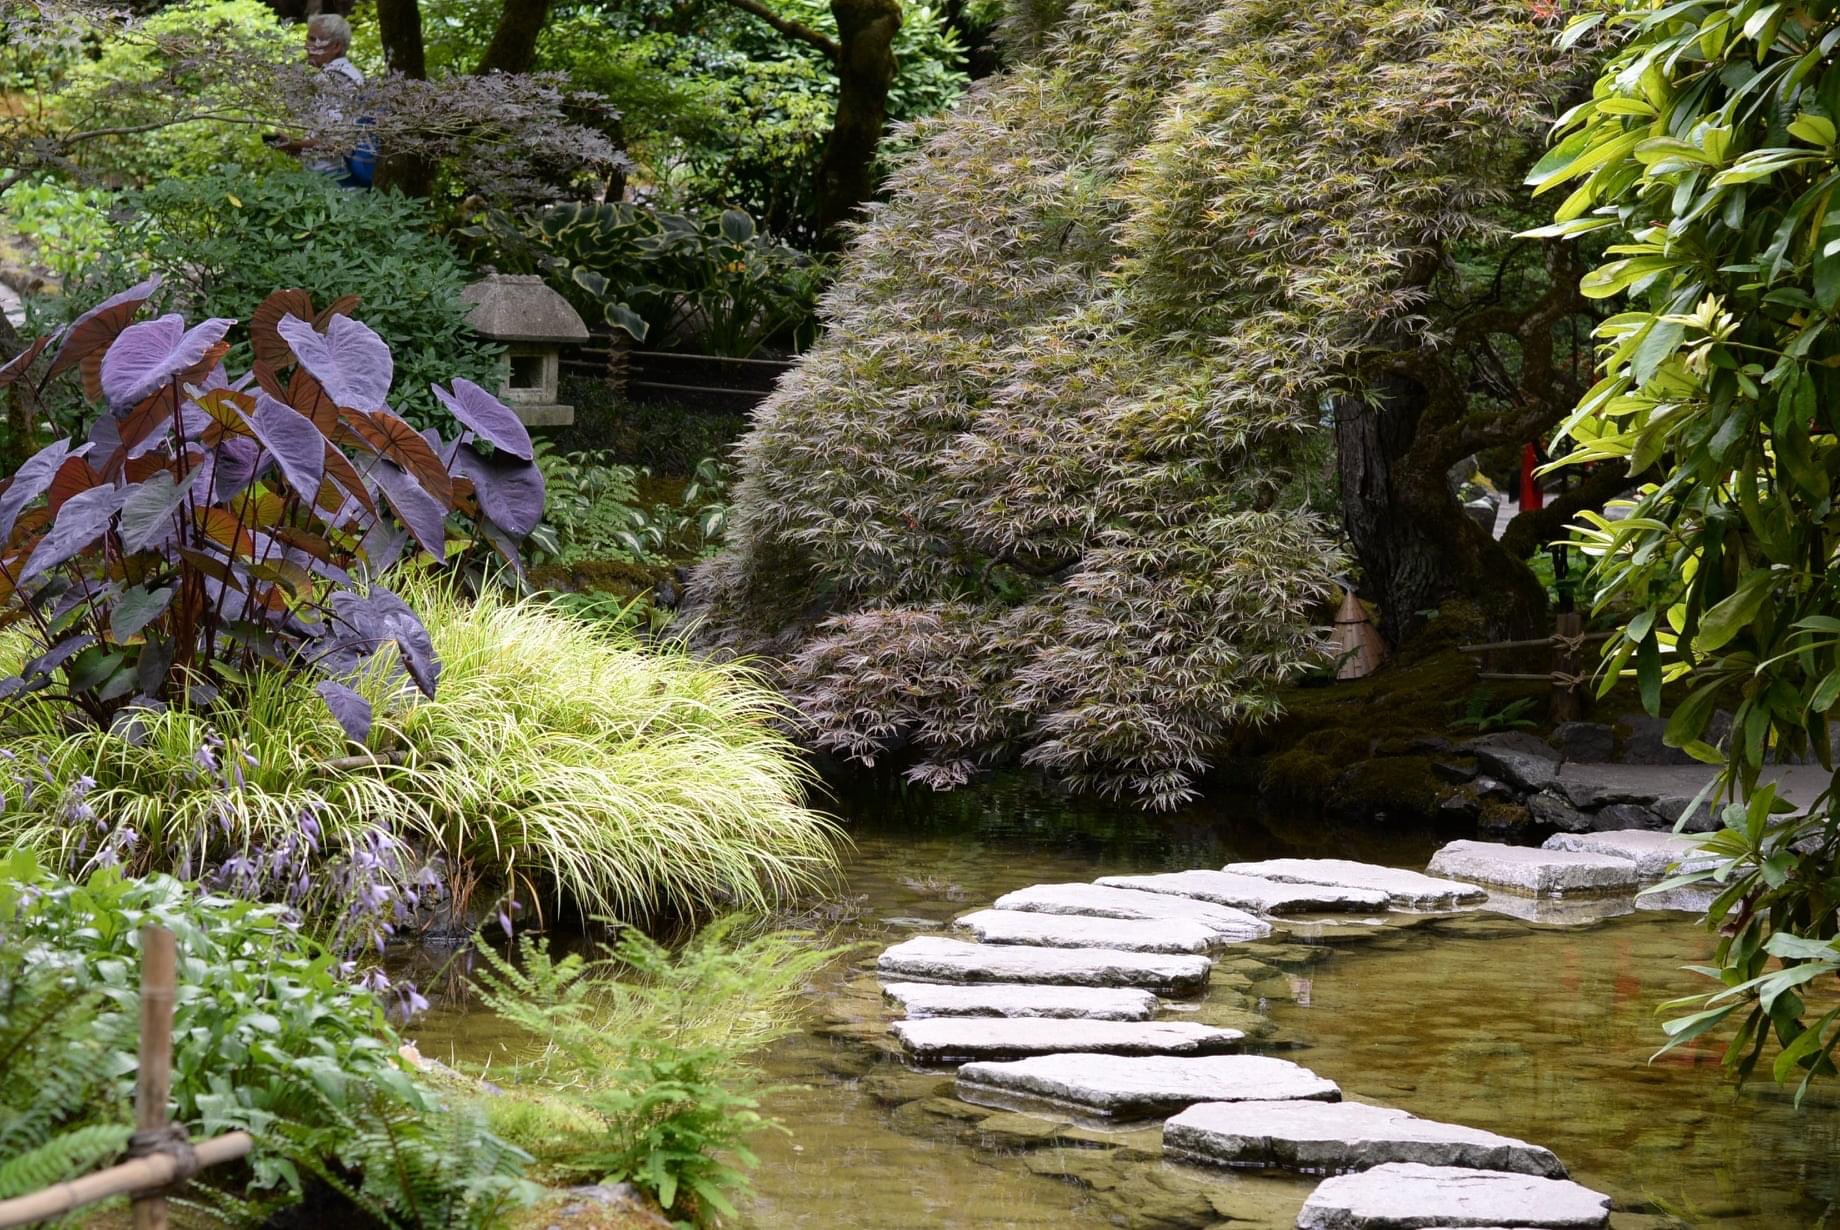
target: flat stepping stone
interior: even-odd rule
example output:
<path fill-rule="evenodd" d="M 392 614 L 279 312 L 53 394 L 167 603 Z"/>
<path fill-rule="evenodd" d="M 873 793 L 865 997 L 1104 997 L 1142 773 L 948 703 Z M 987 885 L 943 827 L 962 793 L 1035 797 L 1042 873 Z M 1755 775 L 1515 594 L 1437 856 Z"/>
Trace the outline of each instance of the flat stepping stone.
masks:
<path fill-rule="evenodd" d="M 1671 865 L 1681 863 L 1681 870 L 1693 870 L 1714 865 L 1719 861 L 1715 856 L 1700 853 L 1698 838 L 1689 835 L 1647 830 L 1615 830 L 1572 834 L 1556 834 L 1543 843 L 1546 850 L 1588 853 L 1627 859 L 1635 863 L 1638 874 L 1645 880 L 1659 880 L 1669 875 Z"/>
<path fill-rule="evenodd" d="M 1603 893 L 1633 891 L 1642 882 L 1634 860 L 1595 853 L 1540 849 L 1458 839 L 1443 846 L 1432 858 L 1427 869 L 1431 873 L 1537 896 L 1558 896 L 1573 893 Z"/>
<path fill-rule="evenodd" d="M 1268 1102 L 1203 1103 L 1191 1107 L 1167 1121 L 1164 1130 L 1165 1151 L 1192 1160 L 1237 1167 L 1275 1167 L 1310 1172 L 1338 1173 L 1398 1162 L 1514 1172 L 1561 1179 L 1566 1173 L 1558 1158 L 1547 1149 L 1471 1127 L 1418 1118 L 1403 1110 L 1351 1102 L 1278 1101 Z"/>
<path fill-rule="evenodd" d="M 1010 1061 L 969 1063 L 959 1071 L 958 1091 L 965 1100 L 1006 1106 L 1008 1100 L 1039 1102 L 1113 1118 L 1132 1118 L 1168 1114 L 1198 1102 L 1310 1100 L 1336 1101 L 1341 1097 L 1338 1085 L 1296 1064 L 1267 1056 L 1141 1057 L 1059 1054 Z"/>
<path fill-rule="evenodd" d="M 1472 884 L 1436 878 L 1412 871 L 1347 860 L 1290 858 L 1228 864 L 1223 871 L 1281 882 L 1384 891 L 1393 907 L 1420 910 L 1442 909 L 1482 900 L 1486 892 Z"/>
<path fill-rule="evenodd" d="M 1254 876 L 1211 870 L 1193 870 L 1161 874 L 1101 877 L 1098 885 L 1179 896 L 1270 914 L 1386 910 L 1390 900 L 1385 892 L 1375 889 L 1282 883 Z"/>
<path fill-rule="evenodd" d="M 1134 987 L 1177 996 L 1196 994 L 1205 988 L 1212 963 L 1206 956 L 1136 953 L 1109 949 L 976 944 L 937 936 L 917 936 L 887 949 L 877 961 L 880 975 L 904 980 L 958 983 L 1017 983 L 1109 987 Z"/>
<path fill-rule="evenodd" d="M 958 924 L 971 930 L 981 942 L 992 944 L 1019 944 L 1058 947 L 1094 947 L 1140 952 L 1179 953 L 1204 953 L 1228 941 L 1220 933 L 1198 923 L 1181 920 L 1128 920 L 993 909 L 987 909 L 959 918 Z"/>
<path fill-rule="evenodd" d="M 998 897 L 993 907 L 1000 910 L 1119 919 L 1189 921 L 1211 928 L 1228 940 L 1260 939 L 1272 933 L 1271 925 L 1248 911 L 1203 901 L 1085 883 L 1039 884 Z"/>
<path fill-rule="evenodd" d="M 1018 984 L 959 985 L 908 982 L 887 984 L 881 990 L 911 1019 L 939 1017 L 1000 1017 L 1134 1021 L 1150 1020 L 1159 1005 L 1158 996 L 1143 990 Z"/>
<path fill-rule="evenodd" d="M 1643 899 L 1629 896 L 1576 895 L 1534 897 L 1511 891 L 1492 891 L 1479 911 L 1502 915 L 1539 926 L 1556 927 L 1584 927 L 1599 924 L 1609 919 L 1634 913 Z"/>
<path fill-rule="evenodd" d="M 1306 1200 L 1296 1223 L 1298 1230 L 1416 1230 L 1433 1227 L 1514 1227 L 1529 1230 L 1598 1230 L 1608 1224 L 1610 1198 L 1570 1181 L 1503 1172 L 1422 1165 L 1414 1163 L 1388 1163 L 1360 1172 L 1325 1179 Z"/>
<path fill-rule="evenodd" d="M 1185 1022 L 1143 1022 L 1054 1019 L 958 1017 L 899 1021 L 890 1028 L 907 1052 L 917 1060 L 932 1062 L 979 1060 L 1068 1053 L 1100 1053 L 1110 1055 L 1217 1055 L 1236 1050 L 1245 1037 L 1241 1031 Z"/>

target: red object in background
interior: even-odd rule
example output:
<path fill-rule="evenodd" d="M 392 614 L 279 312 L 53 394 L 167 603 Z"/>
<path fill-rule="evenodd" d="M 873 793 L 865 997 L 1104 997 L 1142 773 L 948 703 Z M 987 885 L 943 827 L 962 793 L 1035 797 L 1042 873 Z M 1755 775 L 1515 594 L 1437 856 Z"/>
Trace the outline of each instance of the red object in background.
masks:
<path fill-rule="evenodd" d="M 1521 467 L 1520 502 L 1521 511 L 1537 510 L 1543 506 L 1543 494 L 1535 476 L 1535 470 L 1538 464 L 1538 454 L 1534 444 L 1528 442 L 1523 448 Z"/>

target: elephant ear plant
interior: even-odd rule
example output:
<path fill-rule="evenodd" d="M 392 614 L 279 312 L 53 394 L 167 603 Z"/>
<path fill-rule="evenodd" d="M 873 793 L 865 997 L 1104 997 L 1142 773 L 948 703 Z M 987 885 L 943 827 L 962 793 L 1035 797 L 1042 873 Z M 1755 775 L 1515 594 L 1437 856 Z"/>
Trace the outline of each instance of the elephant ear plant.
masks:
<path fill-rule="evenodd" d="M 84 440 L 62 439 L 32 455 L 0 489 L 0 622 L 24 626 L 37 651 L 17 675 L 0 682 L 0 700 L 43 694 L 67 702 L 100 727 L 116 723 L 131 709 L 205 702 L 259 670 L 317 671 L 319 693 L 352 740 L 365 741 L 372 719 L 369 704 L 343 682 L 389 647 L 416 688 L 432 697 L 440 669 L 427 631 L 405 601 L 373 581 L 414 545 L 439 564 L 455 545 L 485 544 L 517 568 L 517 545 L 539 523 L 544 486 L 526 429 L 493 395 L 461 378 L 433 393 L 458 421 L 453 439 L 415 431 L 388 406 L 394 365 L 387 345 L 340 301 L 317 313 L 301 290 L 276 291 L 251 317 L 252 369 L 234 379 L 221 366 L 234 321 L 218 318 L 189 326 L 177 313 L 134 322 L 159 284 L 156 278 L 103 302 L 55 337 L 36 339 L 0 371 L 0 387 L 35 378 L 37 392 L 65 372 L 77 372 L 87 397 L 102 404 Z"/>

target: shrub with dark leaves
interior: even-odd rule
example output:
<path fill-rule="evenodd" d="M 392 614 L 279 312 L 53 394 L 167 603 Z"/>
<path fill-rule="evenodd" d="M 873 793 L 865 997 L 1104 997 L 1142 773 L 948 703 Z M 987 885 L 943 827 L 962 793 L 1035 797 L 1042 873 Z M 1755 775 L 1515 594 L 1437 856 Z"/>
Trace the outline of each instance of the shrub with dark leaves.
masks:
<path fill-rule="evenodd" d="M 207 700 L 261 669 L 315 670 L 326 676 L 317 689 L 352 740 L 364 742 L 371 723 L 370 705 L 343 682 L 386 650 L 416 688 L 432 696 L 440 670 L 428 634 L 410 606 L 374 580 L 413 546 L 437 563 L 478 543 L 518 567 L 517 545 L 541 518 L 544 486 L 523 424 L 491 394 L 463 378 L 433 392 L 459 424 L 451 441 L 432 429 L 419 434 L 389 407 L 394 366 L 388 345 L 349 313 L 356 300 L 343 298 L 317 311 L 303 290 L 277 290 L 248 321 L 254 357 L 250 372 L 232 379 L 221 366 L 233 320 L 210 319 L 189 327 L 177 313 L 134 322 L 158 286 L 156 278 L 105 301 L 53 337 L 37 339 L 0 370 L 0 387 L 34 377 L 38 391 L 67 371 L 78 373 L 88 398 L 103 403 L 84 440 L 62 439 L 35 453 L 0 489 L 0 621 L 26 626 L 41 652 L 0 686 L 0 700 L 52 696 L 101 726 L 132 717 L 125 711 Z"/>

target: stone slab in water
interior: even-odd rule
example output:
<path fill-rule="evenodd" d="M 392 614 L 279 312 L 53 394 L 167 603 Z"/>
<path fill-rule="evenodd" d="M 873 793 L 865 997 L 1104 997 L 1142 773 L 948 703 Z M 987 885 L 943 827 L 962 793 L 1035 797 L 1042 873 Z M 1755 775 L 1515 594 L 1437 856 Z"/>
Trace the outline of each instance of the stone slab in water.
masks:
<path fill-rule="evenodd" d="M 1433 1227 L 1514 1227 L 1529 1230 L 1598 1230 L 1608 1224 L 1610 1199 L 1571 1181 L 1500 1172 L 1398 1162 L 1324 1180 L 1307 1199 L 1297 1219 L 1298 1230 L 1418 1230 Z"/>
<path fill-rule="evenodd" d="M 1683 871 L 1713 865 L 1718 859 L 1698 853 L 1699 841 L 1695 837 L 1669 832 L 1631 829 L 1597 832 L 1556 834 L 1544 843 L 1544 849 L 1597 854 L 1627 859 L 1634 862 L 1640 876 L 1646 880 L 1657 880 L 1668 876 L 1672 864 L 1681 863 Z"/>
<path fill-rule="evenodd" d="M 1253 876 L 1210 870 L 1194 870 L 1160 874 L 1101 877 L 1098 885 L 1179 896 L 1271 914 L 1386 909 L 1389 895 L 1377 889 L 1352 888 L 1284 883 Z"/>
<path fill-rule="evenodd" d="M 1225 872 L 1254 876 L 1283 883 L 1306 884 L 1384 891 L 1393 906 L 1408 909 L 1440 909 L 1483 899 L 1485 893 L 1475 885 L 1431 877 L 1418 872 L 1341 859 L 1309 859 L 1287 858 L 1226 865 Z"/>
<path fill-rule="evenodd" d="M 1271 933 L 1271 925 L 1247 911 L 1214 903 L 1086 883 L 1039 884 L 998 897 L 993 906 L 1001 910 L 1133 920 L 1168 920 L 1189 921 L 1208 927 L 1230 940 L 1259 939 Z"/>
<path fill-rule="evenodd" d="M 1594 925 L 1611 918 L 1635 913 L 1641 898 L 1624 895 L 1608 896 L 1529 896 L 1509 891 L 1492 891 L 1479 910 L 1502 915 L 1539 926 L 1578 927 Z"/>
<path fill-rule="evenodd" d="M 1239 1167 L 1271 1167 L 1334 1174 L 1398 1161 L 1516 1172 L 1554 1178 L 1566 1176 L 1560 1160 L 1545 1148 L 1471 1127 L 1418 1118 L 1403 1110 L 1351 1102 L 1264 1102 L 1204 1103 L 1190 1107 L 1165 1123 L 1164 1142 L 1166 1152 L 1194 1160 Z"/>
<path fill-rule="evenodd" d="M 1107 949 L 977 944 L 940 937 L 920 935 L 887 949 L 877 961 L 880 975 L 907 980 L 958 983 L 1024 983 L 1110 987 L 1134 987 L 1176 995 L 1198 994 L 1205 986 L 1212 963 L 1206 956 L 1137 953 Z"/>
<path fill-rule="evenodd" d="M 1069 1053 L 1095 1053 L 1111 1055 L 1219 1055 L 1235 1050 L 1245 1037 L 1241 1031 L 1185 1022 L 1141 1022 L 1053 1019 L 956 1017 L 898 1021 L 890 1028 L 907 1052 L 916 1059 L 931 1062 L 978 1060 Z"/>
<path fill-rule="evenodd" d="M 1339 1086 L 1296 1064 L 1266 1056 L 1136 1057 L 1058 1054 L 1012 1061 L 971 1063 L 959 1070 L 958 1091 L 965 1100 L 1002 1105 L 1014 1100 L 1049 1103 L 1116 1119 L 1166 1114 L 1200 1102 L 1237 1101 L 1340 1100 Z"/>
<path fill-rule="evenodd" d="M 1002 1017 L 1137 1021 L 1150 1020 L 1160 1003 L 1156 995 L 1137 989 L 1008 984 L 961 985 L 910 982 L 885 984 L 882 992 L 910 1018 L 953 1017 Z"/>
<path fill-rule="evenodd" d="M 1220 933 L 1199 923 L 1175 919 L 1147 920 L 1110 919 L 1076 915 L 1055 915 L 1026 911 L 987 909 L 959 918 L 959 925 L 970 929 L 981 942 L 993 944 L 1019 944 L 1058 947 L 1096 947 L 1141 952 L 1178 953 L 1203 953 L 1228 941 Z"/>
<path fill-rule="evenodd" d="M 1530 848 L 1459 839 L 1442 847 L 1432 858 L 1427 868 L 1430 873 L 1538 896 L 1553 896 L 1576 893 L 1601 893 L 1633 890 L 1641 882 L 1634 860 L 1600 854 Z"/>

